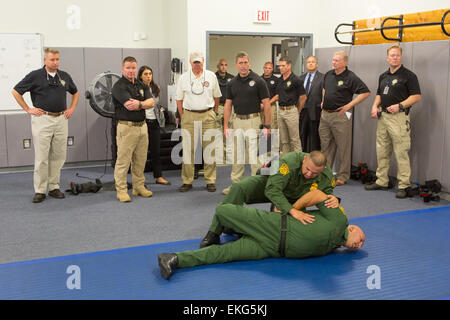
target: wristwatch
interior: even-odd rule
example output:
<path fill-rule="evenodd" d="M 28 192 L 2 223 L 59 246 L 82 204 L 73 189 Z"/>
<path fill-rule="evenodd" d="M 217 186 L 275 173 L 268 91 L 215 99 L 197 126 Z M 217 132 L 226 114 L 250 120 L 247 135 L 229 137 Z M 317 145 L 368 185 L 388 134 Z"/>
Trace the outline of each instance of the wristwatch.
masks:
<path fill-rule="evenodd" d="M 271 127 L 269 123 L 269 125 L 261 124 L 260 127 L 260 129 L 267 128 L 265 129 L 270 129 Z"/>
<path fill-rule="evenodd" d="M 401 112 L 405 111 L 405 110 L 402 104 L 400 103 L 398 103 L 399 107 L 399 112 Z"/>
<path fill-rule="evenodd" d="M 139 102 L 139 108 L 141 111 L 142 107 L 142 102 Z"/>

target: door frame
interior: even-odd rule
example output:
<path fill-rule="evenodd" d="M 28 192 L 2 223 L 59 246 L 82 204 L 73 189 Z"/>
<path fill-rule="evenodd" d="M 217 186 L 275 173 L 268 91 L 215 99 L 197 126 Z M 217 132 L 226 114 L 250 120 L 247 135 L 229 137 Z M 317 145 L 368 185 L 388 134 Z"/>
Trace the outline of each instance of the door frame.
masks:
<path fill-rule="evenodd" d="M 298 38 L 300 42 L 302 38 L 310 38 L 305 43 L 305 50 L 308 56 L 313 54 L 313 33 L 277 33 L 267 32 L 269 33 L 261 32 L 244 32 L 222 31 L 206 31 L 206 51 L 205 53 L 206 65 L 209 65 L 210 57 L 210 36 L 214 35 L 225 36 L 251 36 L 274 37 Z M 301 73 L 298 70 L 297 73 Z M 296 72 L 293 70 L 294 74 Z"/>

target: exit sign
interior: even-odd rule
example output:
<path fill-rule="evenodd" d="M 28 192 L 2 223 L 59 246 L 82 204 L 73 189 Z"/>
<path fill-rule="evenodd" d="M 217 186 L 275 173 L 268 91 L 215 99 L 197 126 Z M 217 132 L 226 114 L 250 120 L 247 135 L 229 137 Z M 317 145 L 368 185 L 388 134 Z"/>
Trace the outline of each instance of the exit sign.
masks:
<path fill-rule="evenodd" d="M 255 16 L 254 23 L 271 23 L 271 11 L 269 10 L 261 9 L 257 9 L 255 12 Z"/>

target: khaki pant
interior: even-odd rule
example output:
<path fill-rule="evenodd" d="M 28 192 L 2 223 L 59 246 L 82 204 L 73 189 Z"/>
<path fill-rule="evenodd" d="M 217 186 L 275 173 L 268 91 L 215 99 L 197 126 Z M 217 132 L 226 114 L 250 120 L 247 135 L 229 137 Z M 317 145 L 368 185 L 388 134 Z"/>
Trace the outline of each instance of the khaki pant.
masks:
<path fill-rule="evenodd" d="M 194 177 L 195 152 L 197 141 L 194 139 L 201 135 L 201 145 L 203 153 L 204 169 L 204 176 L 206 184 L 214 184 L 216 180 L 216 170 L 215 149 L 205 155 L 205 150 L 212 142 L 218 149 L 222 150 L 222 146 L 218 145 L 215 141 L 220 141 L 220 133 L 216 128 L 216 116 L 214 110 L 212 109 L 206 112 L 200 113 L 184 110 L 181 118 L 182 138 L 183 153 L 182 176 L 183 184 L 192 184 Z M 205 140 L 205 133 L 208 129 L 211 134 L 213 129 L 215 132 L 211 138 L 211 140 Z M 201 132 L 197 132 L 197 135 L 194 134 L 194 125 L 199 128 L 201 125 Z"/>
<path fill-rule="evenodd" d="M 271 104 L 271 116 L 270 123 L 271 129 L 276 129 L 278 128 L 277 111 L 277 106 L 276 102 Z M 265 124 L 265 113 L 263 112 L 261 112 L 261 123 L 264 124 Z"/>
<path fill-rule="evenodd" d="M 281 108 L 279 108 L 278 113 L 278 123 L 280 146 L 280 151 L 284 154 L 294 151 L 301 152 L 302 150 L 301 142 L 299 132 L 299 115 L 298 110 L 296 106 L 292 106 L 292 108 L 288 110 L 284 110 Z"/>
<path fill-rule="evenodd" d="M 352 138 L 352 117 L 348 118 L 346 114 L 341 115 L 337 112 L 333 112 L 331 113 L 324 110 L 322 113 L 319 128 L 319 133 L 321 144 L 321 148 L 327 159 L 327 163 L 332 169 L 335 157 L 337 151 L 339 155 L 339 169 L 337 175 L 337 179 L 345 182 L 350 178 Z"/>
<path fill-rule="evenodd" d="M 376 173 L 377 179 L 376 183 L 381 186 L 387 187 L 389 182 L 388 173 L 390 165 L 392 153 L 393 151 L 397 161 L 398 171 L 397 176 L 399 189 L 403 189 L 410 186 L 410 176 L 411 172 L 410 165 L 410 161 L 408 153 L 410 149 L 410 117 L 403 112 L 393 114 L 382 112 L 381 118 L 377 121 L 376 146 L 378 167 Z"/>
<path fill-rule="evenodd" d="M 260 120 L 260 116 L 255 116 L 254 118 L 248 119 L 242 119 L 235 117 L 232 122 L 233 128 L 233 135 L 232 135 L 234 146 L 234 156 L 232 157 L 227 153 L 227 163 L 233 160 L 231 175 L 231 180 L 233 183 L 238 182 L 244 177 L 245 169 L 245 164 L 250 164 L 251 168 L 251 176 L 255 175 L 257 171 L 261 166 L 258 160 L 259 135 L 260 131 L 259 127 L 261 123 Z M 231 143 L 233 142 L 227 140 L 227 144 Z"/>
<path fill-rule="evenodd" d="M 141 126 L 132 126 L 130 121 L 128 125 L 119 122 L 117 125 L 117 134 L 116 138 L 117 144 L 117 158 L 114 171 L 114 175 L 116 190 L 118 193 L 127 192 L 127 174 L 131 164 L 132 183 L 134 190 L 144 187 L 145 181 L 144 171 L 147 158 L 148 148 L 148 133 L 147 124 L 145 123 Z"/>
<path fill-rule="evenodd" d="M 46 115 L 40 116 L 32 116 L 31 121 L 32 133 L 35 153 L 34 172 L 34 187 L 35 193 L 41 193 L 45 194 L 47 190 L 51 191 L 56 189 L 60 189 L 60 172 L 66 160 L 67 148 L 68 126 L 68 120 L 62 115 L 55 117 Z"/>
<path fill-rule="evenodd" d="M 218 108 L 218 112 L 216 116 L 216 128 L 221 131 L 222 134 L 223 146 L 224 153 L 223 158 L 223 162 L 224 164 L 225 160 L 227 152 L 231 154 L 231 149 L 229 152 L 226 148 L 226 140 L 224 134 L 224 106 L 223 104 L 219 104 Z M 228 128 L 232 129 L 232 120 L 234 116 L 234 111 L 232 106 L 231 110 L 230 119 L 229 118 Z"/>

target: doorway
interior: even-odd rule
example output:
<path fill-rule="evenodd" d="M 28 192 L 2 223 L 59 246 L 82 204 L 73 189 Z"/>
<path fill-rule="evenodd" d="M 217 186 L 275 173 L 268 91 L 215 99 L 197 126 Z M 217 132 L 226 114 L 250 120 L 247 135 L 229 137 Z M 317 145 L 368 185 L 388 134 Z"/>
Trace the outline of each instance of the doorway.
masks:
<path fill-rule="evenodd" d="M 206 68 L 214 72 L 217 70 L 217 63 L 222 58 L 226 59 L 228 63 L 228 72 L 234 75 L 238 74 L 234 64 L 236 53 L 243 50 L 249 54 L 251 69 L 257 74 L 262 75 L 264 64 L 269 61 L 274 64 L 274 73 L 279 75 L 278 60 L 283 56 L 288 56 L 292 62 L 292 72 L 298 76 L 305 72 L 305 61 L 307 56 L 312 55 L 312 34 L 264 33 L 217 32 L 211 31 L 207 31 L 206 42 Z"/>

